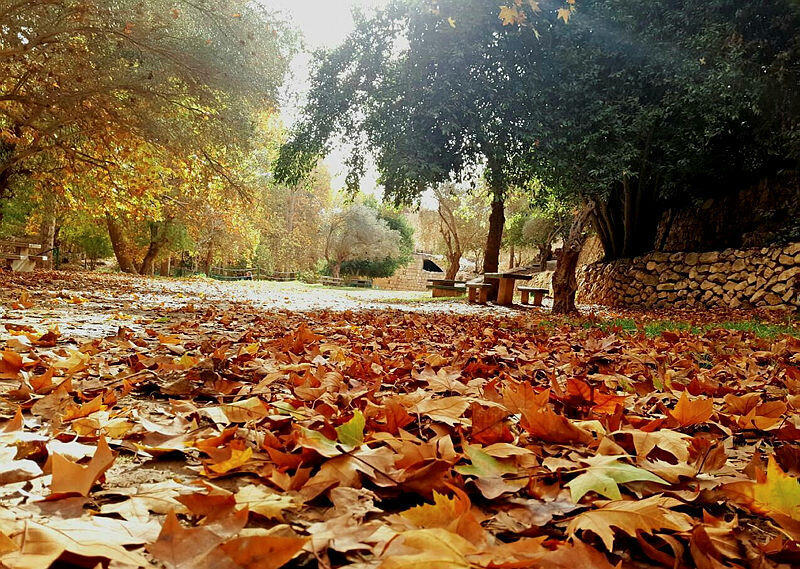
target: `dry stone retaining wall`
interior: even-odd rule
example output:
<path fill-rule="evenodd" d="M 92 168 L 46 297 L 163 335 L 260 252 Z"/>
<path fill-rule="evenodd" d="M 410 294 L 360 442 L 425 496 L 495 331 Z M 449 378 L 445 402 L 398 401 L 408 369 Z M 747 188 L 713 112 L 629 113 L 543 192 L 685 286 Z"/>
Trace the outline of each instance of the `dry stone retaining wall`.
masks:
<path fill-rule="evenodd" d="M 783 247 L 744 249 L 731 249 L 701 253 L 677 253 L 655 252 L 638 258 L 586 265 L 579 270 L 579 283 L 578 302 L 586 304 L 598 304 L 621 307 L 758 307 L 782 310 L 797 310 L 800 306 L 800 242 Z"/>

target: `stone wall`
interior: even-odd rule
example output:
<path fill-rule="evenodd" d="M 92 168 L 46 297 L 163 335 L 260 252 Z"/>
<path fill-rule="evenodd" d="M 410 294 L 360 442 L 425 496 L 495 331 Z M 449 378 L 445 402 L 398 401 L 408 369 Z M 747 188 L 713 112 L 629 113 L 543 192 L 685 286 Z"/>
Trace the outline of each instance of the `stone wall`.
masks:
<path fill-rule="evenodd" d="M 373 284 L 376 288 L 386 290 L 419 291 L 426 291 L 427 279 L 444 278 L 444 273 L 425 271 L 423 268 L 423 263 L 426 258 L 433 260 L 439 264 L 433 256 L 420 253 L 415 253 L 414 258 L 409 264 L 398 269 L 392 277 L 373 279 Z"/>
<path fill-rule="evenodd" d="M 579 270 L 579 289 L 577 302 L 585 304 L 598 304 L 622 307 L 657 307 L 661 306 L 690 307 L 758 307 L 791 310 L 800 309 L 800 242 L 782 247 L 743 249 L 731 249 L 701 253 L 679 253 L 656 252 L 638 258 L 586 265 Z"/>

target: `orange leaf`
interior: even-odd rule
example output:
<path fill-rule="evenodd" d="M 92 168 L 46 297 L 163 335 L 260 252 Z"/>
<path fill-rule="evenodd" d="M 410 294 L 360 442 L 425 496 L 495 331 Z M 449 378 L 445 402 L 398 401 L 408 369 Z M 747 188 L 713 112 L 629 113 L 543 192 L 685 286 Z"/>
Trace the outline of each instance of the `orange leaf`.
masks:
<path fill-rule="evenodd" d="M 220 549 L 232 559 L 241 569 L 277 569 L 283 566 L 297 554 L 307 542 L 307 538 L 292 537 L 248 536 L 233 539 L 221 545 Z"/>
<path fill-rule="evenodd" d="M 51 491 L 52 495 L 77 494 L 88 496 L 92 486 L 114 462 L 115 457 L 105 440 L 102 436 L 98 442 L 97 449 L 92 459 L 86 466 L 73 462 L 58 454 L 52 454 L 52 472 Z"/>
<path fill-rule="evenodd" d="M 681 427 L 685 427 L 704 423 L 709 420 L 714 411 L 713 406 L 713 400 L 706 398 L 698 398 L 690 401 L 685 390 L 681 396 L 674 409 L 668 413 L 678 422 Z"/>

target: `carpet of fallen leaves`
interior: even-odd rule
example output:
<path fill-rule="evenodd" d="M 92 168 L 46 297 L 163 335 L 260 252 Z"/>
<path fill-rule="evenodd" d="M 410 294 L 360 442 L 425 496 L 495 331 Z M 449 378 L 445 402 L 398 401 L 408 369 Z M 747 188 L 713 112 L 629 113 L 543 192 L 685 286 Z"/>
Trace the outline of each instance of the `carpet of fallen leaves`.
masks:
<path fill-rule="evenodd" d="M 169 568 L 248 569 L 311 567 L 366 569 L 697 567 L 706 569 L 798 567 L 800 559 L 800 340 L 786 335 L 767 340 L 739 330 L 667 331 L 654 338 L 551 320 L 536 312 L 505 316 L 397 311 L 267 311 L 254 304 L 185 299 L 118 318 L 114 331 L 82 339 L 23 316 L 47 301 L 59 305 L 64 322 L 89 300 L 73 293 L 43 294 L 49 283 L 27 281 L 31 291 L 7 289 L 0 371 L 0 566 L 9 568 L 165 566 Z"/>

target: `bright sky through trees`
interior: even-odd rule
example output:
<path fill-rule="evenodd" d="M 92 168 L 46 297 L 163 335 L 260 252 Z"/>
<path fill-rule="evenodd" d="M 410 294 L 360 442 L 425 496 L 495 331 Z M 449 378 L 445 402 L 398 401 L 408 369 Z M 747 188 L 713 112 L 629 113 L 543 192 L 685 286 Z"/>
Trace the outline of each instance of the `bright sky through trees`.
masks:
<path fill-rule="evenodd" d="M 303 33 L 305 50 L 297 55 L 291 66 L 291 74 L 285 95 L 285 103 L 282 107 L 282 116 L 287 125 L 292 124 L 298 117 L 303 98 L 308 88 L 309 68 L 312 50 L 332 48 L 341 43 L 352 30 L 354 26 L 352 15 L 352 9 L 368 10 L 385 4 L 385 0 L 260 0 L 264 5 L 275 8 L 281 12 Z M 344 163 L 346 152 L 341 148 L 336 148 L 324 161 L 332 176 L 332 186 L 336 189 L 344 187 L 345 170 Z M 379 194 L 380 190 L 377 186 L 377 172 L 371 167 L 362 181 L 362 191 L 371 194 Z"/>

